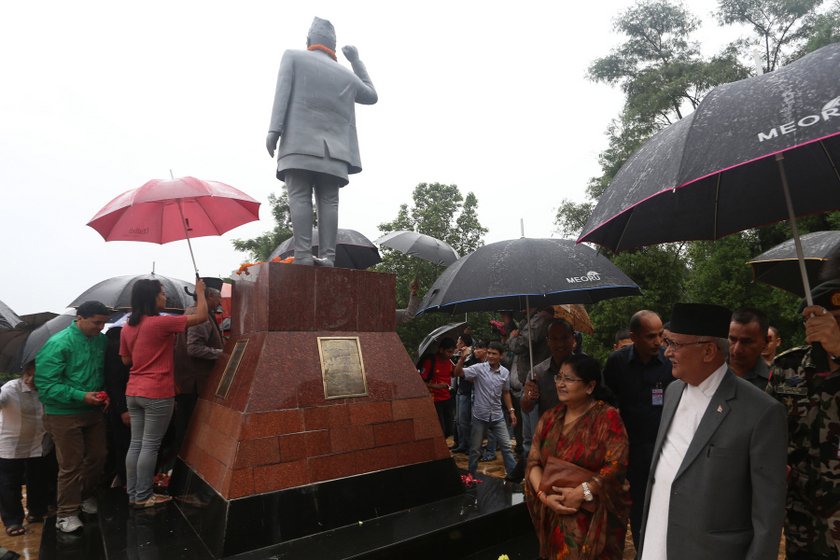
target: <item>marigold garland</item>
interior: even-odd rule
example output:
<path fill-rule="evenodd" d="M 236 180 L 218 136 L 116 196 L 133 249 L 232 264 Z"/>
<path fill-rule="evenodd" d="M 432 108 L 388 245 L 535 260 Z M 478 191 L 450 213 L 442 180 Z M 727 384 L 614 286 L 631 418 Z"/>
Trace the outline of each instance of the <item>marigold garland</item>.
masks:
<path fill-rule="evenodd" d="M 250 273 L 247 269 L 253 266 L 262 264 L 266 264 L 266 262 L 286 264 L 290 264 L 294 262 L 294 258 L 295 257 L 291 256 L 284 259 L 280 259 L 280 257 L 275 257 L 268 261 L 259 261 L 252 263 L 245 263 L 241 264 L 239 269 L 234 273 L 238 275 L 244 274 L 249 275 Z"/>
<path fill-rule="evenodd" d="M 324 52 L 328 54 L 333 60 L 337 61 L 336 52 L 328 47 L 322 44 L 314 44 L 309 46 L 307 50 L 312 51 L 319 50 Z"/>

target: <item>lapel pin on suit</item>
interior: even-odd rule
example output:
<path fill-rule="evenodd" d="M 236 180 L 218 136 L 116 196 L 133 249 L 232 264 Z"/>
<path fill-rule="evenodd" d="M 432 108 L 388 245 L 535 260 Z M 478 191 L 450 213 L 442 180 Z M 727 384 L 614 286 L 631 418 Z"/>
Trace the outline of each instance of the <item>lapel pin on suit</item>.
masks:
<path fill-rule="evenodd" d="M 723 408 L 722 405 L 719 404 L 717 407 L 716 411 L 717 413 L 721 413 L 723 412 Z"/>

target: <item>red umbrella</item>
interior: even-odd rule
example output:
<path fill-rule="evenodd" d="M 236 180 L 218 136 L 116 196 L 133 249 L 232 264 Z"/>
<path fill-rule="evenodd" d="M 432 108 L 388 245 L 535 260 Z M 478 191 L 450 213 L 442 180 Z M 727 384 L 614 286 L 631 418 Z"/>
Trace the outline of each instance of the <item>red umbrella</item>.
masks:
<path fill-rule="evenodd" d="M 99 232 L 106 241 L 138 241 L 162 244 L 183 239 L 187 239 L 194 267 L 198 273 L 189 238 L 219 235 L 246 223 L 259 219 L 259 202 L 235 188 L 221 182 L 199 180 L 191 176 L 167 180 L 154 179 L 137 188 L 117 196 L 96 214 L 87 225 Z"/>

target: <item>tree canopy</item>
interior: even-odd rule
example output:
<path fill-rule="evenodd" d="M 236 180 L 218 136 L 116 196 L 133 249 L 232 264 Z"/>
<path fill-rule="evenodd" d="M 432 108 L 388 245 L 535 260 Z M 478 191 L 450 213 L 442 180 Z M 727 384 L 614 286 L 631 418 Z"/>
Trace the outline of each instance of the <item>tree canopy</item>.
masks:
<path fill-rule="evenodd" d="M 488 230 L 481 225 L 477 215 L 478 199 L 471 191 L 464 197 L 455 184 L 420 183 L 415 188 L 412 195 L 412 205 L 402 204 L 394 220 L 378 225 L 381 234 L 397 231 L 414 231 L 435 237 L 449 244 L 462 256 L 475 250 L 483 244 L 483 238 Z M 414 279 L 418 280 L 420 297 L 430 287 L 444 269 L 428 262 L 404 255 L 383 246 L 382 251 L 383 261 L 374 268 L 379 271 L 397 274 L 397 306 L 403 308 L 407 305 L 409 294 L 409 284 Z M 403 342 L 410 354 L 415 355 L 418 346 L 426 334 L 438 326 L 451 321 L 464 320 L 462 316 L 454 317 L 432 313 L 413 320 L 397 329 Z M 479 332 L 489 332 L 484 315 L 480 313 L 476 322 L 471 315 L 470 322 L 475 322 Z"/>
<path fill-rule="evenodd" d="M 246 253 L 255 261 L 267 261 L 274 249 L 282 242 L 292 237 L 292 228 L 288 197 L 285 190 L 280 195 L 270 194 L 268 198 L 274 222 L 274 228 L 254 238 L 248 239 L 233 239 L 232 243 L 235 249 Z"/>

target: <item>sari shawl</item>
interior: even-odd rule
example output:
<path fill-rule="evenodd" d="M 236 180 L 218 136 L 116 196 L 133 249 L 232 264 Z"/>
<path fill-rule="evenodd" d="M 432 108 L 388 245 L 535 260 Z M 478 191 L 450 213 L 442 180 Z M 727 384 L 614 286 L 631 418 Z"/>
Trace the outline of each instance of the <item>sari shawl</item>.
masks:
<path fill-rule="evenodd" d="M 524 485 L 527 505 L 540 545 L 540 557 L 553 559 L 620 560 L 623 553 L 630 500 L 625 478 L 628 461 L 628 438 L 618 410 L 598 400 L 592 407 L 571 425 L 567 434 L 563 434 L 565 407 L 559 406 L 544 413 L 536 427 L 528 459 Z M 594 472 L 599 479 L 600 487 L 596 496 L 596 509 L 591 514 L 582 509 L 573 514 L 561 515 L 551 510 L 537 498 L 537 490 L 530 485 L 529 472 L 536 465 L 544 468 L 549 456 L 555 456 Z"/>

